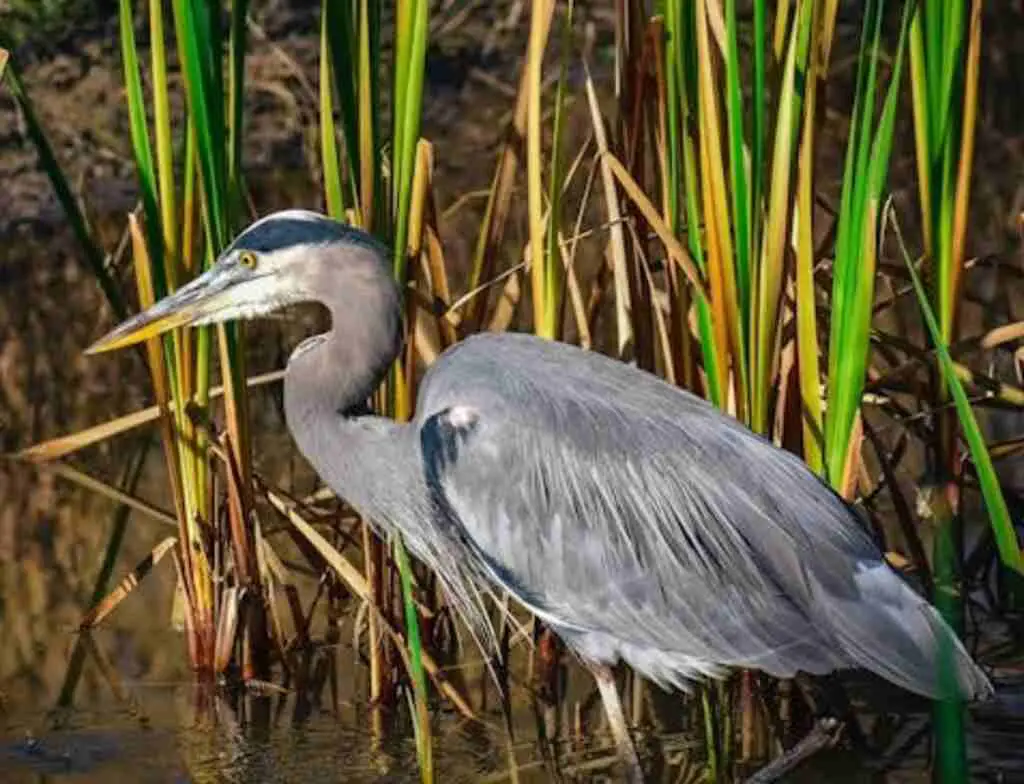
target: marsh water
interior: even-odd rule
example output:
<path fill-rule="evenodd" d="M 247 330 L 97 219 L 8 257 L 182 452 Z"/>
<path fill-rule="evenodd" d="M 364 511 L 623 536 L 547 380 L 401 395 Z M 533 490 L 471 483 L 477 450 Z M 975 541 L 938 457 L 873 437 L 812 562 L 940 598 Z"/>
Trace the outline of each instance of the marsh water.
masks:
<path fill-rule="evenodd" d="M 380 737 L 371 732 L 362 666 L 355 657 L 341 657 L 345 665 L 336 700 L 317 701 L 299 691 L 229 696 L 220 688 L 201 688 L 185 676 L 169 680 L 139 669 L 137 641 L 167 649 L 171 660 L 181 660 L 180 638 L 154 628 L 149 635 L 137 627 L 129 631 L 98 633 L 95 645 L 117 653 L 117 660 L 88 660 L 82 687 L 72 707 L 54 708 L 62 684 L 37 680 L 30 697 L 6 703 L 0 715 L 0 781 L 11 784 L 52 782 L 174 784 L 193 782 L 419 782 L 416 748 L 411 727 L 397 724 Z M 510 751 L 514 754 L 518 781 L 616 781 L 610 742 L 596 721 L 588 731 L 553 747 L 554 763 L 539 751 L 536 719 L 524 705 L 514 711 L 515 740 L 511 742 L 495 713 L 470 723 L 450 711 L 438 710 L 433 716 L 436 782 L 501 782 L 514 780 L 509 773 Z M 786 778 L 789 782 L 927 782 L 930 747 L 926 740 L 929 717 L 920 704 L 913 708 L 885 705 L 889 741 L 873 755 L 838 749 L 824 751 Z M 973 782 L 1024 782 L 1024 683 L 1003 682 L 1003 706 L 973 716 L 968 740 Z M 700 781 L 702 750 L 697 732 L 639 736 L 642 751 L 659 754 L 661 768 L 651 781 Z M 586 701 L 585 675 L 579 676 L 576 697 Z"/>

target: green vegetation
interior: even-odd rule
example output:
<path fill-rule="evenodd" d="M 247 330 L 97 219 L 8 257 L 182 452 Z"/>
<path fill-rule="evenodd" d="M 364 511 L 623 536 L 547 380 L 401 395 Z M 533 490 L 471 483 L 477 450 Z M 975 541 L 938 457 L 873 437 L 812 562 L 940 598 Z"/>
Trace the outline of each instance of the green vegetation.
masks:
<path fill-rule="evenodd" d="M 925 443 L 946 497 L 959 499 L 975 479 L 992 526 L 972 566 L 1024 573 L 1024 561 L 997 475 L 991 455 L 968 395 L 992 386 L 966 366 L 957 315 L 962 300 L 982 32 L 980 2 L 906 3 L 895 17 L 881 0 L 865 2 L 842 175 L 834 217 L 818 210 L 824 86 L 830 81 L 837 0 L 755 1 L 749 18 L 740 18 L 735 0 L 658 3 L 655 16 L 638 0 L 623 0 L 616 37 L 617 92 L 598 90 L 588 71 L 576 102 L 568 75 L 580 59 L 572 1 L 535 0 L 509 132 L 499 151 L 466 280 L 457 280 L 446 258 L 433 183 L 433 147 L 420 133 L 430 9 L 426 0 L 400 0 L 386 9 L 369 0 L 322 0 L 319 74 L 320 142 L 325 212 L 376 233 L 394 248 L 394 274 L 408 292 L 409 347 L 374 400 L 378 412 L 409 418 L 422 369 L 450 344 L 479 329 L 529 328 L 544 337 L 603 347 L 704 396 L 778 444 L 794 450 L 850 501 L 880 491 L 865 478 L 867 460 L 884 476 L 904 546 L 896 547 L 953 622 L 960 622 L 967 573 L 958 501 L 945 505 L 934 556 L 894 477 L 908 441 Z M 401 541 L 379 542 L 365 521 L 326 521 L 312 512 L 323 496 L 300 499 L 254 475 L 247 395 L 256 380 L 246 374 L 243 326 L 172 333 L 145 346 L 157 407 L 24 451 L 24 460 L 52 461 L 146 423 L 158 423 L 174 505 L 175 539 L 156 548 L 151 562 L 173 555 L 190 660 L 199 677 L 227 676 L 231 687 L 297 676 L 316 603 L 305 609 L 271 536 L 285 531 L 331 595 L 351 594 L 362 609 L 356 626 L 369 664 L 374 733 L 386 733 L 384 710 L 406 686 L 423 779 L 433 780 L 432 712 L 438 696 L 468 718 L 479 718 L 476 706 L 442 672 L 441 661 L 472 661 L 475 651 L 439 650 L 437 628 L 447 611 L 428 574 L 408 559 Z M 247 1 L 233 0 L 223 15 L 202 0 L 119 2 L 120 40 L 142 210 L 128 217 L 140 306 L 148 305 L 202 272 L 249 219 L 243 150 Z M 774 754 L 808 716 L 791 684 L 766 685 L 749 672 L 686 699 L 687 728 L 704 734 L 706 775 L 720 782 Z M 40 126 L 13 63 L 2 57 L 0 68 L 94 274 L 118 319 L 126 314 L 123 298 Z M 908 249 L 886 199 L 889 159 L 902 118 L 913 119 L 922 231 Z M 948 782 L 966 778 L 961 706 L 938 710 L 938 771 Z M 876 327 L 914 294 L 927 342 L 893 341 Z M 187 109 L 183 124 L 172 124 L 167 45 L 176 45 Z M 128 593 L 146 563 L 86 613 L 83 628 L 100 622 Z M 573 150 L 568 120 L 574 110 L 590 120 L 589 141 Z M 882 269 L 886 237 L 894 234 L 908 263 Z M 498 606 L 503 630 L 534 621 Z M 605 259 L 593 273 L 577 261 L 584 246 Z M 529 654 L 531 673 L 552 666 L 537 645 Z M 1002 384 L 995 397 L 1020 406 L 1021 390 Z M 151 51 L 139 52 L 134 30 L 145 19 Z M 879 422 L 900 433 L 898 449 L 878 437 Z M 224 431 L 211 427 L 216 399 L 223 398 Z M 282 517 L 271 524 L 254 513 L 264 501 Z M 525 243 L 506 230 L 517 215 L 527 227 Z M 114 498 L 144 508 L 129 492 L 99 487 Z M 927 378 L 905 403 L 907 376 Z M 515 692 L 506 687 L 501 707 L 507 719 Z M 505 661 L 481 664 L 508 677 Z M 519 213 L 512 199 L 517 187 L 526 191 Z M 639 721 L 642 684 L 632 682 Z M 881 297 L 879 281 L 900 292 Z"/>

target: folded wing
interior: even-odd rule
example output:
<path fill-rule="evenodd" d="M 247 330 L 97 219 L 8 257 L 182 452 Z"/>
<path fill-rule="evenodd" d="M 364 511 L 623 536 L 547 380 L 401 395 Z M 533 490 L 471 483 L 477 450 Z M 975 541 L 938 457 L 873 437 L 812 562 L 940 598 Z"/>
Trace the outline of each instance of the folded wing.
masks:
<path fill-rule="evenodd" d="M 696 398 L 623 364 L 557 344 L 510 336 L 469 342 L 445 357 L 448 366 L 427 378 L 419 405 L 423 458 L 429 487 L 492 577 L 555 627 L 585 655 L 604 660 L 622 656 L 654 679 L 683 685 L 694 677 L 716 673 L 719 665 L 755 667 L 780 677 L 862 665 L 912 690 L 935 695 L 939 642 L 948 643 L 958 667 L 960 691 L 978 697 L 989 685 L 934 610 L 889 569 L 848 508 L 794 456 L 777 449 Z"/>

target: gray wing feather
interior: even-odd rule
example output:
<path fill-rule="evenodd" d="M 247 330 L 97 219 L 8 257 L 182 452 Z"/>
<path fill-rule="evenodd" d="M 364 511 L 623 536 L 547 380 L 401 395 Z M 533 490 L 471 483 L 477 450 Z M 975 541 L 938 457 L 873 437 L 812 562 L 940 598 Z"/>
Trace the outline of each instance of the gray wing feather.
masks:
<path fill-rule="evenodd" d="M 920 692 L 934 679 L 935 640 L 948 632 L 932 609 L 882 563 L 878 552 L 844 504 L 795 457 L 772 446 L 695 397 L 606 357 L 525 336 L 472 338 L 444 355 L 423 383 L 417 414 L 428 486 L 490 575 L 556 628 L 584 655 L 603 661 L 622 656 L 654 680 L 685 686 L 686 679 L 718 672 L 718 665 L 757 667 L 779 677 L 860 664 Z M 968 657 L 964 691 L 979 689 Z"/>

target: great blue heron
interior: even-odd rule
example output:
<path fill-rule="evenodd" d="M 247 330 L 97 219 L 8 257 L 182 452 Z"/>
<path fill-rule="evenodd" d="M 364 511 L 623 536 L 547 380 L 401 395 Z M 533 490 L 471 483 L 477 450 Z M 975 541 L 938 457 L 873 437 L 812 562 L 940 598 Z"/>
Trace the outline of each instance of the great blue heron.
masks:
<path fill-rule="evenodd" d="M 484 643 L 489 632 L 478 586 L 490 579 L 554 629 L 594 672 L 618 747 L 634 779 L 641 775 L 609 666 L 621 659 L 658 684 L 682 687 L 731 667 L 755 668 L 781 678 L 861 666 L 911 691 L 937 699 L 940 648 L 947 645 L 955 683 L 948 696 L 971 700 L 989 696 L 992 686 L 936 611 L 890 568 L 846 505 L 795 456 L 769 443 L 695 396 L 624 363 L 575 347 L 522 334 L 485 334 L 468 338 L 440 355 L 421 383 L 414 419 L 405 425 L 367 414 L 365 404 L 397 355 L 403 340 L 401 292 L 391 277 L 386 249 L 366 233 L 312 212 L 289 210 L 261 219 L 241 233 L 210 270 L 98 341 L 92 351 L 119 348 L 174 327 L 259 317 L 294 302 L 317 301 L 330 310 L 331 330 L 300 343 L 288 362 L 284 383 L 286 421 L 302 452 L 329 486 L 376 525 L 400 532 L 415 554 L 436 571 L 454 605 Z"/>

